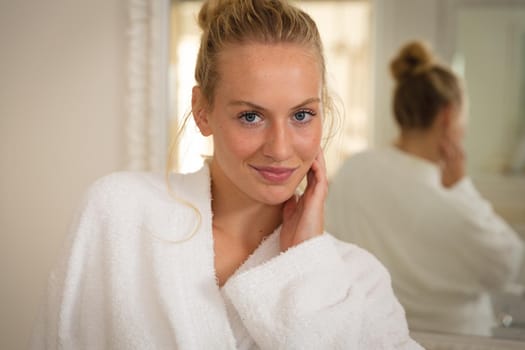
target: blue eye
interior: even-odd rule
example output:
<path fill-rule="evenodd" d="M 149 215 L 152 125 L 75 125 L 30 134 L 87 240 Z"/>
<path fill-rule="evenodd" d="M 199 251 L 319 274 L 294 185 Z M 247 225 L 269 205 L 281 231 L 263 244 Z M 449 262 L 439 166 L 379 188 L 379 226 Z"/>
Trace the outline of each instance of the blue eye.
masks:
<path fill-rule="evenodd" d="M 238 118 L 242 121 L 241 122 L 248 124 L 254 124 L 262 120 L 261 119 L 261 118 L 257 113 L 253 112 L 244 112 L 246 113 L 242 113 L 242 115 Z"/>
<path fill-rule="evenodd" d="M 315 114 L 316 113 L 310 110 L 301 110 L 297 112 L 293 116 L 296 122 L 305 123 L 309 121 Z"/>

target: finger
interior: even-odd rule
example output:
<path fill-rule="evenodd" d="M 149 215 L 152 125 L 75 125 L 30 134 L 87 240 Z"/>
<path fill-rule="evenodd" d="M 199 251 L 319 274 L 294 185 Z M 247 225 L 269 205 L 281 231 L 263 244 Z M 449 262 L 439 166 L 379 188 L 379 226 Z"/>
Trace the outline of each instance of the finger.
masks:
<path fill-rule="evenodd" d="M 462 143 L 458 143 L 456 146 L 456 150 L 457 156 L 458 157 L 462 159 L 464 159 L 466 156 L 464 147 Z"/>
<path fill-rule="evenodd" d="M 309 170 L 308 169 L 307 176 L 307 185 L 303 195 L 311 195 L 313 192 L 315 188 L 316 184 L 315 165 L 314 166 L 315 160 L 314 162 Z"/>
<path fill-rule="evenodd" d="M 313 162 L 307 176 L 307 187 L 304 193 L 305 196 L 318 196 L 324 199 L 327 192 L 327 185 L 326 172 L 322 162 L 323 162 L 322 158 L 316 158 Z"/>
<path fill-rule="evenodd" d="M 317 154 L 312 163 L 312 168 L 313 168 L 316 175 L 316 177 L 320 179 L 320 176 L 324 176 L 326 172 L 326 167 L 325 160 L 323 152 L 321 148 L 319 148 L 319 150 Z"/>
<path fill-rule="evenodd" d="M 440 142 L 440 148 L 442 155 L 444 161 L 447 162 L 455 158 L 455 151 L 452 142 L 447 138 L 446 138 Z"/>
<path fill-rule="evenodd" d="M 320 149 L 320 151 L 314 162 L 313 167 L 312 167 L 315 173 L 316 179 L 317 184 L 319 184 L 324 188 L 328 186 L 328 182 L 326 169 L 326 165 L 324 155 L 322 149 Z"/>

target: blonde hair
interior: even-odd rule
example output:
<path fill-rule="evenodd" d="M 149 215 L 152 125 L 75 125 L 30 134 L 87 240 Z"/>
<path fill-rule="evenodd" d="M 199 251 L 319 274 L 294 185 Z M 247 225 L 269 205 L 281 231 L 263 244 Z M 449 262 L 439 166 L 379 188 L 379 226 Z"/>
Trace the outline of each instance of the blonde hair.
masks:
<path fill-rule="evenodd" d="M 206 2 L 202 7 L 198 16 L 199 25 L 203 32 L 195 71 L 195 78 L 209 104 L 212 104 L 216 85 L 220 78 L 218 70 L 218 56 L 228 45 L 254 42 L 261 43 L 292 43 L 311 48 L 317 55 L 321 66 L 323 83 L 325 79 L 325 67 L 322 44 L 316 24 L 306 13 L 282 0 L 217 0 Z"/>
<path fill-rule="evenodd" d="M 463 93 L 460 80 L 453 72 L 443 65 L 436 62 L 428 46 L 415 40 L 403 46 L 390 64 L 390 71 L 396 83 L 393 95 L 393 109 L 396 120 L 401 129 L 427 129 L 432 126 L 436 116 L 442 108 L 453 104 L 458 106 L 462 104 Z"/>

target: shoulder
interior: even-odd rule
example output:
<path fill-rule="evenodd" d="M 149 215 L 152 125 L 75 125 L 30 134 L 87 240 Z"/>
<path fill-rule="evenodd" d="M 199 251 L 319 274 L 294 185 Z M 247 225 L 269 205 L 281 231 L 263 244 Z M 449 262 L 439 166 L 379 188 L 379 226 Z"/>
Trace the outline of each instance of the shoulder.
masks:
<path fill-rule="evenodd" d="M 208 189 L 209 185 L 209 181 L 207 173 L 202 170 L 196 173 L 186 174 L 171 174 L 167 177 L 159 173 L 122 171 L 111 173 L 96 180 L 88 188 L 84 197 L 84 202 L 88 205 L 95 205 L 100 209 L 120 212 L 144 207 L 155 204 L 166 204 L 173 203 L 173 196 L 192 202 L 203 196 L 200 192 L 205 192 L 202 188 Z"/>
<path fill-rule="evenodd" d="M 119 172 L 114 172 L 101 177 L 92 183 L 88 190 L 89 193 L 93 193 L 93 195 L 100 195 L 103 193 L 112 192 L 128 192 L 129 190 L 144 187 L 144 185 L 159 176 L 152 173 L 143 172 L 121 171 Z"/>
<path fill-rule="evenodd" d="M 142 172 L 115 172 L 102 177 L 97 180 L 88 188 L 72 222 L 72 237 L 87 239 L 91 242 L 101 242 L 110 239 L 116 239 L 128 246 L 134 246 L 133 240 L 147 233 L 164 240 L 177 241 L 189 235 L 195 228 L 201 217 L 207 219 L 211 217 L 209 206 L 210 200 L 206 193 L 209 189 L 209 180 L 206 173 L 182 174 L 172 174 L 167 178 L 161 174 Z M 120 239 L 126 236 L 126 241 Z"/>
<path fill-rule="evenodd" d="M 358 152 L 354 154 L 353 154 L 346 159 L 344 163 L 343 168 L 348 167 L 348 165 L 352 165 L 357 164 L 366 163 L 376 158 L 379 152 L 378 150 L 372 149 L 368 149 L 370 150 L 366 150 Z"/>
<path fill-rule="evenodd" d="M 392 149 L 391 147 L 382 147 L 378 148 L 373 148 L 361 151 L 356 153 L 348 158 L 349 162 L 356 163 L 365 163 L 378 161 L 383 159 L 387 159 L 391 157 Z"/>
<path fill-rule="evenodd" d="M 101 205 L 105 204 L 111 206 L 124 203 L 130 200 L 135 200 L 154 193 L 163 191 L 163 187 L 161 176 L 152 173 L 138 172 L 114 172 L 98 179 L 91 184 L 87 190 L 85 196 L 87 202 L 95 202 Z"/>
<path fill-rule="evenodd" d="M 374 173 L 388 157 L 384 154 L 388 151 L 385 149 L 370 149 L 368 150 L 361 151 L 352 155 L 345 160 L 337 172 L 334 177 L 334 182 L 348 182 L 348 177 L 353 177 L 360 178 L 363 173 Z"/>

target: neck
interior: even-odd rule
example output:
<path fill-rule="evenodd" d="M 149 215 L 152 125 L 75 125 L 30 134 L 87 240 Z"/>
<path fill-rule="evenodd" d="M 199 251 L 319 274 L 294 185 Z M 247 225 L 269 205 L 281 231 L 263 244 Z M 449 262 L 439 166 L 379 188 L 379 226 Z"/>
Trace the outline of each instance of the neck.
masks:
<path fill-rule="evenodd" d="M 402 131 L 400 137 L 395 145 L 398 149 L 417 157 L 422 158 L 434 163 L 439 163 L 440 159 L 439 144 L 439 139 L 432 130 L 427 130 L 423 131 L 417 130 L 411 130 L 407 131 Z"/>
<path fill-rule="evenodd" d="M 265 205 L 250 198 L 242 192 L 224 176 L 221 171 L 213 171 L 211 171 L 212 185 L 211 191 L 212 197 L 213 226 L 214 234 L 219 234 L 226 235 L 230 238 L 239 241 L 245 246 L 254 249 L 259 245 L 263 238 L 270 234 L 279 226 L 282 221 L 282 205 L 275 206 Z"/>

